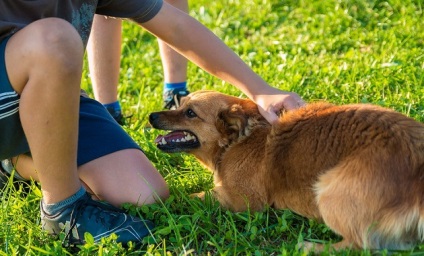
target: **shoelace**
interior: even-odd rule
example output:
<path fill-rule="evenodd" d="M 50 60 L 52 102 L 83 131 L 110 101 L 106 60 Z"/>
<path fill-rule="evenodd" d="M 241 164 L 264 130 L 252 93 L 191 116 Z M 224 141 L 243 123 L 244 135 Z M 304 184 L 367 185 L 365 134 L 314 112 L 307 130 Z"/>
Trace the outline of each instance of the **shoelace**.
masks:
<path fill-rule="evenodd" d="M 76 202 L 70 216 L 70 225 L 69 229 L 66 233 L 64 238 L 62 241 L 62 246 L 64 247 L 68 247 L 82 244 L 82 243 L 81 239 L 77 240 L 72 236 L 72 230 L 76 227 L 77 221 L 78 218 L 82 215 L 83 211 L 87 206 L 91 206 L 99 208 L 103 210 L 103 211 L 106 210 L 115 212 L 124 213 L 124 211 L 111 205 L 93 200 L 87 196 L 83 196 L 85 197 L 81 199 Z"/>
<path fill-rule="evenodd" d="M 168 109 L 172 109 L 170 108 L 175 105 L 176 109 L 177 108 L 180 106 L 180 98 L 188 95 L 190 93 L 187 91 L 177 91 L 174 95 L 174 91 L 170 91 L 169 90 L 168 95 L 172 95 L 172 99 L 165 104 L 164 108 Z"/>
<path fill-rule="evenodd" d="M 176 95 L 173 95 L 172 100 L 170 100 L 170 101 L 166 103 L 165 108 L 170 109 L 174 104 L 177 109 L 179 107 L 178 94 L 174 94 Z"/>

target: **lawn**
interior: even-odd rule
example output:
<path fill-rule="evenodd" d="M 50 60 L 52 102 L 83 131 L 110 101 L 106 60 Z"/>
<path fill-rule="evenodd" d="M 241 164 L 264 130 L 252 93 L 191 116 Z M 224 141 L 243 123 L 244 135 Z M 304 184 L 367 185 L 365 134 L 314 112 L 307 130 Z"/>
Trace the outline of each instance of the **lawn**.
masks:
<path fill-rule="evenodd" d="M 424 123 L 424 20 L 422 0 L 400 0 L 382 1 L 360 0 L 257 0 L 247 1 L 237 0 L 199 1 L 189 1 L 191 14 L 216 34 L 261 76 L 272 85 L 281 89 L 296 92 L 308 102 L 323 100 L 337 104 L 358 103 L 371 103 L 393 109 Z M 169 184 L 171 196 L 167 201 L 137 208 L 130 205 L 123 206 L 133 213 L 154 221 L 157 226 L 153 236 L 145 238 L 142 248 L 123 248 L 111 238 L 98 245 L 89 243 L 80 249 L 79 255 L 114 255 L 118 254 L 181 255 L 305 255 L 296 250 L 296 244 L 303 240 L 336 242 L 339 238 L 324 225 L 301 217 L 287 210 L 270 209 L 256 213 L 251 212 L 233 213 L 220 208 L 218 203 L 209 198 L 204 202 L 188 197 L 192 193 L 210 189 L 212 185 L 212 175 L 191 156 L 184 154 L 165 154 L 157 150 L 153 142 L 159 132 L 148 127 L 147 117 L 150 112 L 162 109 L 162 69 L 157 42 L 154 37 L 130 23 L 125 22 L 123 34 L 121 79 L 119 89 L 119 94 L 125 114 L 130 117 L 125 129 L 141 146 Z M 38 184 L 32 183 L 29 193 L 9 186 L 2 192 L 0 219 L 0 255 L 66 255 L 71 252 L 61 247 L 61 242 L 41 232 L 39 222 L 39 203 L 41 196 Z M 238 89 L 211 76 L 194 65 L 189 63 L 188 82 L 189 90 L 211 89 L 243 97 Z M 395 255 L 424 255 L 424 243 L 410 252 L 394 252 Z M 85 64 L 82 86 L 91 94 L 90 77 Z M 359 251 L 342 251 L 336 255 L 373 255 L 369 250 Z M 387 255 L 387 250 L 376 254 Z"/>

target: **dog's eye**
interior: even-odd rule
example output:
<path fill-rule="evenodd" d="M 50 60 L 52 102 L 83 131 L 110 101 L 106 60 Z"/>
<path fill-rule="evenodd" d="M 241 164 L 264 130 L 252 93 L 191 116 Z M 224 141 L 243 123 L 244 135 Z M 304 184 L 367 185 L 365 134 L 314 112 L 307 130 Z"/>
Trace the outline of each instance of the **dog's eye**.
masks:
<path fill-rule="evenodd" d="M 185 113 L 187 117 L 192 118 L 197 117 L 196 113 L 191 109 L 187 109 L 187 111 Z"/>

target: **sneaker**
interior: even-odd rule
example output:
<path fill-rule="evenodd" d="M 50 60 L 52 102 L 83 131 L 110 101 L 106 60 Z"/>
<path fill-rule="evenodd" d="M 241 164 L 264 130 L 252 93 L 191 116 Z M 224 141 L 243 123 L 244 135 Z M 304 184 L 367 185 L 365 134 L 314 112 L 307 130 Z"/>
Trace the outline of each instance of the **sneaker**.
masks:
<path fill-rule="evenodd" d="M 44 212 L 41 201 L 40 203 L 42 228 L 53 235 L 57 235 L 61 232 L 65 232 L 65 236 L 62 242 L 64 247 L 72 247 L 85 244 L 84 233 L 87 232 L 93 236 L 95 242 L 98 243 L 103 237 L 107 237 L 113 233 L 118 236 L 117 241 L 125 245 L 131 241 L 136 243 L 140 243 L 144 237 L 150 234 L 150 230 L 154 227 L 153 223 L 149 221 L 140 219 L 124 213 L 124 211 L 109 204 L 93 200 L 90 195 L 87 193 L 79 199 L 71 206 L 54 215 L 49 215 Z"/>
<path fill-rule="evenodd" d="M 0 165 L 0 191 L 7 186 L 8 183 L 10 178 L 10 174 L 6 172 L 3 168 L 1 164 Z"/>
<path fill-rule="evenodd" d="M 164 104 L 164 108 L 169 109 L 175 109 L 179 107 L 180 105 L 181 98 L 186 96 L 190 93 L 184 88 L 180 88 L 176 89 L 170 90 L 165 90 L 163 96 Z"/>
<path fill-rule="evenodd" d="M 8 183 L 14 168 L 11 160 L 10 159 L 0 160 L 0 191 L 7 186 Z M 29 189 L 29 185 L 25 179 L 23 178 L 15 171 L 13 176 L 14 182 L 13 184 L 16 189 L 19 187 L 19 183 L 25 183 L 25 190 Z"/>
<path fill-rule="evenodd" d="M 106 108 L 108 111 L 112 116 L 118 124 L 123 125 L 125 124 L 125 118 L 123 116 L 121 111 L 118 111 L 116 110 L 112 107 L 108 107 Z"/>

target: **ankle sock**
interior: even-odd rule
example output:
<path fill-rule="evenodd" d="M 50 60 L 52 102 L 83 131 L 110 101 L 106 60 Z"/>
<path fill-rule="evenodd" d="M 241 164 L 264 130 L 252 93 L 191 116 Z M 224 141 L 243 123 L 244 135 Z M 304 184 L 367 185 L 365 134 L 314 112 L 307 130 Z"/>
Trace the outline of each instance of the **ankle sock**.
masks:
<path fill-rule="evenodd" d="M 165 82 L 164 85 L 164 92 L 166 91 L 175 90 L 173 89 L 178 89 L 179 91 L 182 90 L 186 89 L 187 85 L 187 82 L 185 81 L 183 82 L 173 83 L 169 83 Z"/>
<path fill-rule="evenodd" d="M 116 112 L 121 112 L 121 106 L 119 101 L 116 101 L 111 103 L 105 104 L 102 105 L 109 110 L 109 109 L 113 109 Z"/>
<path fill-rule="evenodd" d="M 75 194 L 62 201 L 52 204 L 45 204 L 43 200 L 41 204 L 45 213 L 49 215 L 52 215 L 59 212 L 63 209 L 75 203 L 75 202 L 86 194 L 86 191 L 84 187 L 81 187 Z"/>

